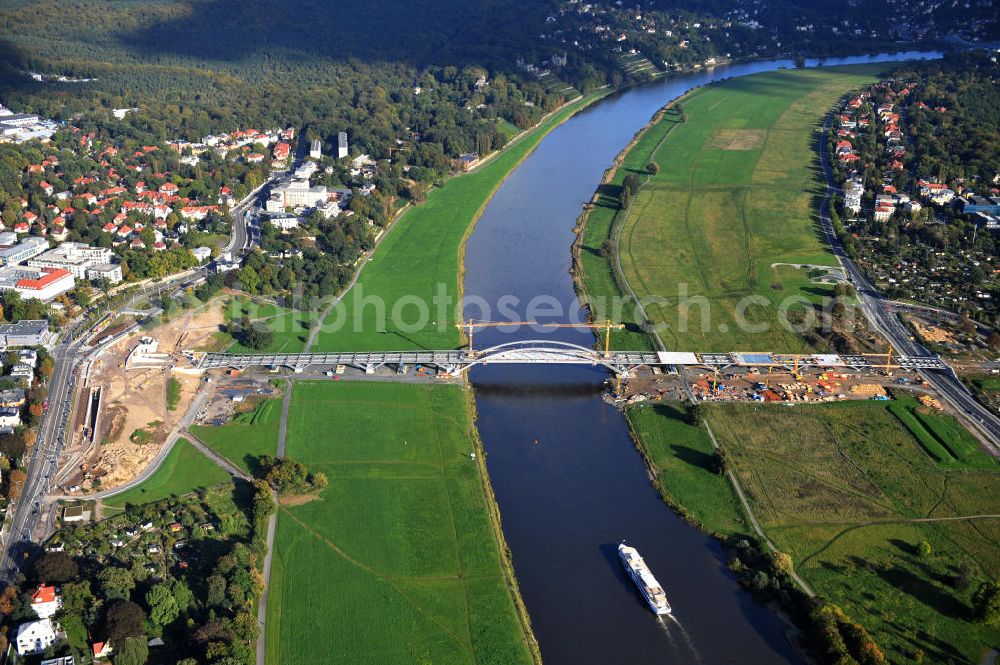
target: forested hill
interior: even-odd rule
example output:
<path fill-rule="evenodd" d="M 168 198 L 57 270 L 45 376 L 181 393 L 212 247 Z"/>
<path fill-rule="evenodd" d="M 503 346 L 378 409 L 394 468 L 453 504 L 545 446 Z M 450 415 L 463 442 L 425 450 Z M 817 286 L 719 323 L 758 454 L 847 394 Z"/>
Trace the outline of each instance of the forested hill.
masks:
<path fill-rule="evenodd" d="M 493 148 L 515 127 L 524 128 L 571 96 L 672 70 L 706 66 L 731 58 L 824 55 L 909 48 L 943 36 L 901 0 L 887 0 L 874 10 L 852 0 L 794 2 L 789 0 L 577 0 L 5 0 L 0 3 L 0 102 L 13 109 L 58 119 L 114 108 L 139 107 L 142 111 L 126 121 L 138 131 L 160 138 L 172 134 L 193 140 L 208 133 L 255 125 L 312 128 L 311 134 L 329 141 L 331 132 L 347 130 L 359 149 L 385 157 L 392 143 L 417 136 L 443 146 L 444 156 L 455 157 L 488 141 Z M 977 10 L 963 10 L 965 29 L 979 30 Z M 85 78 L 87 82 L 52 82 L 58 76 Z M 941 0 L 918 0 L 919 5 L 939 5 Z M 33 82 L 26 73 L 40 74 L 43 80 Z M 996 17 L 985 28 L 996 30 Z"/>
<path fill-rule="evenodd" d="M 556 9 L 556 0 L 337 0 L 204 0 L 186 4 L 161 3 L 156 23 L 122 35 L 124 43 L 140 51 L 167 55 L 178 54 L 210 59 L 239 60 L 260 54 L 298 52 L 310 56 L 324 56 L 339 60 L 352 58 L 367 62 L 399 62 L 417 66 L 474 64 L 489 67 L 509 65 L 511 54 L 530 50 L 537 40 L 538 29 Z"/>

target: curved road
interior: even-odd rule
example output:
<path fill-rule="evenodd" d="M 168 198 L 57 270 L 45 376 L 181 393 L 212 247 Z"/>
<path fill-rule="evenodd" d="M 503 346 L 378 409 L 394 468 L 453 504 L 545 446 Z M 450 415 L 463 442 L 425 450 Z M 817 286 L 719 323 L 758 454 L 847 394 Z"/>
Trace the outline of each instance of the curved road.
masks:
<path fill-rule="evenodd" d="M 829 213 L 832 196 L 840 190 L 835 185 L 827 145 L 826 136 L 831 126 L 833 115 L 832 111 L 827 117 L 823 127 L 824 135 L 819 139 L 821 161 L 827 187 L 819 212 L 821 228 L 838 261 L 843 267 L 849 280 L 856 289 L 861 309 L 874 328 L 885 337 L 893 348 L 902 355 L 931 355 L 929 351 L 911 338 L 911 334 L 897 315 L 892 302 L 882 297 L 864 274 L 847 254 L 835 232 Z M 945 371 L 925 370 L 920 373 L 938 393 L 982 433 L 993 455 L 1000 458 L 1000 418 L 976 400 L 951 369 Z"/>

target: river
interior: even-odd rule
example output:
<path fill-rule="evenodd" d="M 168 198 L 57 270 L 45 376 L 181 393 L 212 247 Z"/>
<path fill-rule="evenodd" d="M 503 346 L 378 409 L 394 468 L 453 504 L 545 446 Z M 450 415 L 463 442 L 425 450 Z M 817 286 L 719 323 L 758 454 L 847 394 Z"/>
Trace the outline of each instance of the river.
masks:
<path fill-rule="evenodd" d="M 475 367 L 470 376 L 475 393 L 479 429 L 521 592 L 546 665 L 597 663 L 801 663 L 785 637 L 789 629 L 779 616 L 755 602 L 733 579 L 720 544 L 683 521 L 667 507 L 652 486 L 642 460 L 631 441 L 623 416 L 601 399 L 604 370 L 567 366 L 505 366 Z M 487 302 L 493 310 L 485 315 L 480 306 L 467 306 L 466 315 L 475 319 L 561 321 L 582 320 L 570 273 L 574 222 L 615 156 L 664 104 L 693 88 L 715 80 L 795 66 L 789 59 L 745 64 L 672 76 L 608 97 L 557 127 L 501 186 L 485 210 L 466 246 L 465 295 Z M 638 548 L 666 589 L 676 618 L 659 622 L 643 602 L 617 559 L 616 546 L 623 538 Z M 592 345 L 595 337 L 585 330 L 486 330 L 476 333 L 476 348 L 514 340 L 544 338 Z M 912 52 L 880 56 L 824 59 L 825 65 L 904 60 L 941 54 Z"/>

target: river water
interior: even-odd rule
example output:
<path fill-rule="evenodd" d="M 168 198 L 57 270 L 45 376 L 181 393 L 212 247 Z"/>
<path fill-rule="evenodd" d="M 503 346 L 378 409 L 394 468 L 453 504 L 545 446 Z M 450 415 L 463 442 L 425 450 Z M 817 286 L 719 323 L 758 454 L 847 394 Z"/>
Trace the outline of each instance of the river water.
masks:
<path fill-rule="evenodd" d="M 601 399 L 604 370 L 567 366 L 492 366 L 475 368 L 471 375 L 488 465 L 520 587 L 546 665 L 597 663 L 800 663 L 786 639 L 787 627 L 777 615 L 754 602 L 727 570 L 721 545 L 675 516 L 651 486 L 646 469 L 629 436 L 623 416 Z M 552 132 L 508 178 L 489 203 L 467 244 L 465 294 L 486 302 L 493 311 L 484 313 L 480 305 L 466 307 L 466 317 L 497 320 L 582 321 L 570 273 L 574 222 L 615 156 L 659 108 L 688 90 L 715 80 L 794 66 L 789 60 L 750 63 L 671 77 L 617 94 L 583 111 Z M 618 562 L 616 548 L 623 538 L 638 548 L 666 590 L 676 619 L 657 621 Z M 521 330 L 487 329 L 475 335 L 476 348 L 523 339 L 554 339 L 592 346 L 593 334 L 577 329 Z M 939 57 L 935 52 L 898 54 L 824 60 L 827 65 Z"/>

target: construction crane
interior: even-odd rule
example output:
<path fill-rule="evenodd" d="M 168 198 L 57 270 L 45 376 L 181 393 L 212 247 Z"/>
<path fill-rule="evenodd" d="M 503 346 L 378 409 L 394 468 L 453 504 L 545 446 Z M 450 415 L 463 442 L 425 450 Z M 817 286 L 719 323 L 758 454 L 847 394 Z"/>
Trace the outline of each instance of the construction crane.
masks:
<path fill-rule="evenodd" d="M 465 330 L 468 336 L 468 352 L 470 356 L 475 356 L 473 345 L 473 336 L 475 328 L 517 326 L 533 326 L 553 328 L 585 328 L 601 330 L 605 330 L 604 358 L 610 358 L 610 334 L 612 330 L 623 330 L 626 326 L 620 323 L 616 324 L 609 320 L 597 323 L 542 323 L 531 321 L 504 321 L 500 322 L 486 321 L 476 321 L 470 318 L 467 322 L 455 324 L 458 329 Z"/>

